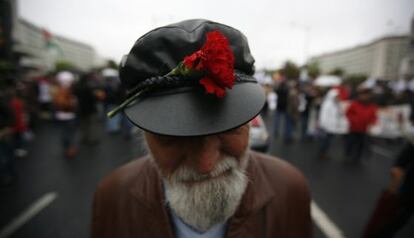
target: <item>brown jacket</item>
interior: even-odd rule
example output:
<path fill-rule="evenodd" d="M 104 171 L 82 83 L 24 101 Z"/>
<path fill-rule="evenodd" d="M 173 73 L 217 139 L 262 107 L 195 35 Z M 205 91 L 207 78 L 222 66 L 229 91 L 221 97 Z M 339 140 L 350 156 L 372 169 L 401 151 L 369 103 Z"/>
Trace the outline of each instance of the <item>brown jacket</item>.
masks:
<path fill-rule="evenodd" d="M 301 173 L 284 161 L 262 154 L 251 152 L 247 174 L 249 178 L 249 183 L 240 205 L 234 216 L 230 219 L 226 237 L 259 237 L 302 238 L 311 237 L 310 198 L 306 182 Z M 154 163 L 146 157 L 141 159 L 133 161 L 117 170 L 103 180 L 96 192 L 94 202 L 92 228 L 92 237 L 97 238 L 112 237 L 148 237 L 171 238 L 175 237 L 169 213 L 165 206 L 162 182 Z"/>

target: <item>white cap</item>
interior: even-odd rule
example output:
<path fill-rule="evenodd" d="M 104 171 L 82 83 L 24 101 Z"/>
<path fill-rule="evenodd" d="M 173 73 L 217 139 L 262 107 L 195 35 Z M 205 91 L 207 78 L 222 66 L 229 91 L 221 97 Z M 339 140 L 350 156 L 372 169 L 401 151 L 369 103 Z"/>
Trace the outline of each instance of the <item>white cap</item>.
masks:
<path fill-rule="evenodd" d="M 71 72 L 67 71 L 63 71 L 59 73 L 58 73 L 56 77 L 57 80 L 60 85 L 64 87 L 68 87 L 71 86 L 71 85 L 75 79 L 74 75 Z"/>
<path fill-rule="evenodd" d="M 102 76 L 105 77 L 118 77 L 118 75 L 119 75 L 117 70 L 109 68 L 105 68 L 107 69 L 103 69 L 102 72 Z"/>

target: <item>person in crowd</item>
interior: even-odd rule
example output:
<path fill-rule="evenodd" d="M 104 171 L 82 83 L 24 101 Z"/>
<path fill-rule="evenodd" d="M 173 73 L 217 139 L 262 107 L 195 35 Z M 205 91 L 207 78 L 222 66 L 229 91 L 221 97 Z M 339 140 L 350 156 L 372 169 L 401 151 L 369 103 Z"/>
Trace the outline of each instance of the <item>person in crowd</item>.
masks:
<path fill-rule="evenodd" d="M 120 126 L 121 132 L 123 136 L 126 140 L 130 140 L 132 138 L 133 132 L 133 124 L 129 121 L 127 116 L 124 114 L 119 115 L 121 116 Z M 124 101 L 128 98 L 127 89 L 123 86 L 125 85 L 120 85 L 121 97 L 122 101 Z"/>
<path fill-rule="evenodd" d="M 97 112 L 97 100 L 98 100 L 95 89 L 93 86 L 94 73 L 89 73 L 82 76 L 79 81 L 75 84 L 74 89 L 74 94 L 76 95 L 78 102 L 78 107 L 77 109 L 80 126 L 81 140 L 82 144 L 92 145 L 97 143 L 98 141 L 96 125 L 98 117 Z"/>
<path fill-rule="evenodd" d="M 263 116 L 266 117 L 270 116 L 271 112 L 272 114 L 274 110 L 275 111 L 277 104 L 277 94 L 274 92 L 272 84 L 266 84 L 264 88 L 266 93 L 266 99 L 267 109 L 263 111 L 262 112 Z"/>
<path fill-rule="evenodd" d="M 293 135 L 295 131 L 297 124 L 298 121 L 300 117 L 300 113 L 299 109 L 300 103 L 300 99 L 299 88 L 297 82 L 291 79 L 288 83 L 288 94 L 285 121 L 286 119 L 285 128 L 284 143 L 289 144 L 293 142 Z"/>
<path fill-rule="evenodd" d="M 317 87 L 313 86 L 311 91 L 312 91 L 313 98 L 312 101 L 309 106 L 309 116 L 307 128 L 307 134 L 311 139 L 318 138 L 320 137 L 317 137 L 321 134 L 320 131 L 321 131 L 319 127 L 319 116 L 321 105 L 323 101 L 323 94 L 321 89 Z"/>
<path fill-rule="evenodd" d="M 45 75 L 36 78 L 38 87 L 38 99 L 39 107 L 41 114 L 40 116 L 44 119 L 51 119 L 52 115 L 51 114 L 53 110 L 52 106 L 52 100 L 51 85 L 49 79 L 50 75 Z"/>
<path fill-rule="evenodd" d="M 37 128 L 39 120 L 39 112 L 38 93 L 39 95 L 38 87 L 38 83 L 33 77 L 27 76 L 22 79 L 23 87 L 22 94 L 22 98 L 25 103 L 25 107 L 27 116 L 27 122 L 28 132 L 33 139 L 34 136 L 34 132 Z"/>
<path fill-rule="evenodd" d="M 121 101 L 123 94 L 117 70 L 111 68 L 107 68 L 102 71 L 102 75 L 104 79 L 104 94 L 105 92 L 104 104 L 105 112 L 107 113 L 117 106 Z M 107 132 L 112 133 L 116 133 L 120 131 L 121 127 L 121 115 L 117 115 L 113 117 L 106 119 L 106 128 Z"/>
<path fill-rule="evenodd" d="M 358 163 L 362 155 L 366 141 L 366 134 L 370 126 L 376 122 L 376 118 L 377 106 L 370 102 L 371 98 L 371 93 L 369 89 L 360 89 L 357 94 L 356 100 L 353 100 L 349 106 L 346 111 L 346 116 L 348 120 L 349 124 L 349 133 L 346 139 L 345 150 L 346 156 L 349 162 L 354 163 Z"/>
<path fill-rule="evenodd" d="M 61 129 L 61 141 L 63 146 L 65 157 L 70 158 L 75 157 L 77 153 L 77 149 L 75 145 L 76 125 L 76 112 L 78 103 L 76 98 L 73 92 L 73 85 L 75 78 L 73 73 L 67 71 L 63 71 L 58 73 L 56 77 L 57 85 L 54 96 L 54 102 L 56 109 L 56 113 L 55 117 Z"/>
<path fill-rule="evenodd" d="M 340 85 L 333 87 L 333 89 L 338 91 L 338 99 L 341 101 L 345 101 L 350 99 L 350 95 L 351 87 L 346 81 L 342 81 Z"/>
<path fill-rule="evenodd" d="M 246 37 L 239 31 L 229 26 L 206 20 L 187 20 L 156 29 L 139 38 L 120 66 L 120 75 L 122 82 L 131 92 L 130 97 L 109 115 L 122 110 L 135 125 L 143 129 L 149 154 L 118 169 L 103 180 L 96 191 L 93 206 L 92 237 L 167 237 L 292 237 L 302 238 L 311 237 L 310 195 L 303 175 L 285 161 L 248 150 L 249 122 L 262 110 L 265 100 L 263 89 L 254 78 L 254 59 L 250 53 Z"/>
<path fill-rule="evenodd" d="M 398 192 L 400 197 L 399 198 L 399 206 L 395 220 L 384 229 L 384 234 L 394 234 L 404 226 L 414 214 L 414 161 L 413 157 L 414 153 L 414 140 L 412 139 L 408 142 L 407 142 L 401 153 L 400 153 L 391 169 L 391 175 L 396 184 L 399 184 L 398 191 L 393 189 L 393 192 Z"/>
<path fill-rule="evenodd" d="M 284 132 L 285 138 L 288 133 L 287 128 L 288 128 L 287 115 L 287 106 L 288 100 L 289 90 L 286 79 L 280 79 L 282 80 L 277 86 L 275 91 L 277 96 L 277 101 L 275 114 L 274 129 L 274 133 L 275 137 L 279 137 L 279 130 L 282 119 L 284 122 Z"/>
<path fill-rule="evenodd" d="M 405 144 L 403 148 L 396 158 L 390 171 L 391 177 L 391 181 L 387 189 L 382 193 L 375 209 L 371 216 L 369 221 L 366 226 L 364 232 L 364 238 L 383 238 L 394 237 L 409 221 L 413 217 L 414 211 L 414 157 L 414 127 L 412 127 L 410 132 L 405 134 Z M 411 111 L 411 115 L 410 117 L 412 125 L 414 125 L 414 111 Z"/>
<path fill-rule="evenodd" d="M 309 120 L 312 106 L 316 95 L 315 90 L 310 83 L 304 82 L 301 88 L 300 101 L 300 105 L 299 109 L 300 113 L 301 135 L 301 138 L 302 142 L 308 141 L 310 138 L 310 136 L 308 132 Z"/>
<path fill-rule="evenodd" d="M 386 106 L 389 102 L 390 97 L 386 92 L 386 86 L 378 80 L 377 80 L 373 86 L 372 91 L 372 98 L 375 103 L 380 106 Z"/>
<path fill-rule="evenodd" d="M 14 159 L 12 142 L 13 130 L 13 125 L 15 124 L 15 120 L 13 111 L 10 105 L 10 99 L 6 92 L 8 87 L 10 87 L 10 82 L 5 79 L 0 79 L 0 137 L 0 186 L 8 185 L 14 181 L 17 177 L 17 175 L 14 164 Z"/>
<path fill-rule="evenodd" d="M 10 107 L 14 113 L 13 134 L 13 149 L 15 157 L 24 157 L 27 155 L 27 151 L 25 147 L 25 140 L 24 135 L 27 131 L 27 127 L 25 119 L 26 115 L 24 114 L 26 113 L 24 103 L 18 94 L 17 86 L 13 78 L 13 85 L 8 88 L 7 92 L 10 98 Z"/>
<path fill-rule="evenodd" d="M 331 88 L 325 96 L 320 108 L 319 117 L 319 125 L 321 132 L 319 136 L 319 147 L 318 154 L 319 158 L 324 159 L 328 158 L 328 151 L 332 142 L 334 135 L 339 134 L 345 134 L 348 130 L 348 122 L 344 114 L 344 109 L 341 103 L 340 89 L 339 91 L 338 88 Z"/>

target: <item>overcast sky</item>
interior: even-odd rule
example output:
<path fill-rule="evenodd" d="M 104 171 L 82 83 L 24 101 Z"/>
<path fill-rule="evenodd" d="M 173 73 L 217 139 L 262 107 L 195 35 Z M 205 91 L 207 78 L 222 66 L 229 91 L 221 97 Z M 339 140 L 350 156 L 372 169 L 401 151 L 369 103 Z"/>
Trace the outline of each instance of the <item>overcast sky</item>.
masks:
<path fill-rule="evenodd" d="M 270 68 L 279 66 L 283 62 L 289 59 L 302 64 L 305 58 L 315 55 L 366 43 L 372 40 L 386 35 L 405 34 L 409 32 L 411 19 L 414 15 L 414 0 L 287 0 L 283 1 L 271 0 L 151 0 L 144 1 L 140 0 L 18 0 L 18 14 L 22 17 L 41 27 L 48 29 L 53 34 L 58 34 L 84 42 L 93 46 L 99 55 L 119 61 L 124 54 L 128 53 L 136 39 L 150 30 L 156 27 L 191 18 L 204 18 L 230 25 L 242 31 L 247 37 L 258 68 Z"/>

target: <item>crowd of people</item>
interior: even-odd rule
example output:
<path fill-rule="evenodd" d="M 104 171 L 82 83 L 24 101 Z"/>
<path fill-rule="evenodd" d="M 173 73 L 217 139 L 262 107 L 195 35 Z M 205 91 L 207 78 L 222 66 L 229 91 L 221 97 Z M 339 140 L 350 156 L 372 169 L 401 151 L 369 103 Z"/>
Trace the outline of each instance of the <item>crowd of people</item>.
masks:
<path fill-rule="evenodd" d="M 83 73 L 72 71 L 61 71 L 45 75 L 28 76 L 22 79 L 17 79 L 13 77 L 7 77 L 1 80 L 0 102 L 0 139 L 1 167 L 0 176 L 2 185 L 6 185 L 12 182 L 17 176 L 14 166 L 14 159 L 28 156 L 27 143 L 35 137 L 37 128 L 42 121 L 51 121 L 59 127 L 62 150 L 62 157 L 70 159 L 77 155 L 79 144 L 96 145 L 99 141 L 99 121 L 103 121 L 107 133 L 122 133 L 127 140 L 131 137 L 132 129 L 132 124 L 121 114 L 109 119 L 105 114 L 126 98 L 126 91 L 122 86 L 116 69 L 110 68 Z M 78 141 L 76 134 L 80 135 Z"/>
<path fill-rule="evenodd" d="M 274 119 L 272 131 L 275 138 L 281 137 L 285 144 L 293 143 L 298 136 L 301 141 L 318 140 L 318 157 L 326 160 L 329 156 L 329 149 L 334 137 L 339 136 L 344 138 L 344 154 L 349 163 L 358 163 L 364 150 L 367 135 L 372 127 L 377 123 L 379 109 L 394 105 L 408 105 L 413 113 L 414 101 L 414 88 L 406 88 L 402 90 L 394 90 L 385 82 L 379 81 L 367 88 L 364 84 L 357 85 L 345 82 L 335 85 L 321 87 L 310 82 L 302 82 L 298 80 L 281 79 L 274 81 L 273 85 L 265 85 L 268 100 L 265 112 L 270 113 L 270 109 L 274 109 Z M 401 118 L 401 120 L 409 120 L 409 118 Z"/>

